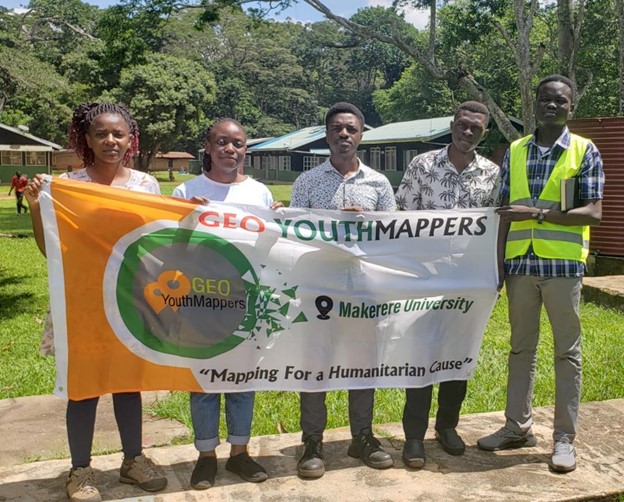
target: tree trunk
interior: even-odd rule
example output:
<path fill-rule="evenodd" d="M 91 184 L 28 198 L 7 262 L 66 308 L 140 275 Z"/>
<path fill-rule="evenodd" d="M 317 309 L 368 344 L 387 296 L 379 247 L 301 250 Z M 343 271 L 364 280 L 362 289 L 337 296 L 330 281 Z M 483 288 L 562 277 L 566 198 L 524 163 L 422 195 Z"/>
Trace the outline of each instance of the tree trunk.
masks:
<path fill-rule="evenodd" d="M 580 32 L 584 17 L 586 0 L 579 0 L 577 4 L 576 16 L 574 10 L 574 0 L 558 0 L 558 54 L 560 62 L 560 73 L 568 76 L 571 80 L 576 81 L 576 58 L 580 43 Z"/>
<path fill-rule="evenodd" d="M 533 80 L 540 66 L 546 46 L 540 45 L 535 54 L 532 58 L 530 39 L 534 19 L 538 6 L 538 0 L 531 0 L 527 10 L 526 0 L 514 0 L 513 8 L 517 34 L 514 38 L 499 20 L 494 18 L 493 23 L 502 35 L 514 57 L 518 73 L 518 84 L 520 92 L 522 108 L 522 118 L 525 135 L 533 132 L 535 125 L 534 113 Z"/>
<path fill-rule="evenodd" d="M 521 134 L 517 131 L 503 111 L 488 92 L 469 73 L 459 78 L 458 83 L 470 96 L 474 100 L 481 102 L 487 106 L 500 131 L 503 135 L 510 143 L 516 139 L 520 138 Z"/>
<path fill-rule="evenodd" d="M 574 19 L 573 14 L 574 4 L 573 0 L 557 0 L 558 51 L 557 51 L 559 62 L 559 72 L 564 75 L 570 75 L 572 53 L 574 46 Z"/>
<path fill-rule="evenodd" d="M 135 157 L 134 168 L 136 169 L 143 172 L 148 172 L 148 166 L 149 168 L 146 158 L 146 153 L 142 151 Z"/>
<path fill-rule="evenodd" d="M 435 63 L 435 49 L 436 35 L 437 13 L 437 9 L 436 0 L 431 0 L 430 10 L 429 31 L 429 44 L 428 48 L 429 52 L 429 58 L 433 65 Z"/>
<path fill-rule="evenodd" d="M 157 144 L 153 148 L 140 150 L 139 153 L 135 159 L 135 169 L 144 172 L 149 172 L 154 158 L 161 144 Z"/>

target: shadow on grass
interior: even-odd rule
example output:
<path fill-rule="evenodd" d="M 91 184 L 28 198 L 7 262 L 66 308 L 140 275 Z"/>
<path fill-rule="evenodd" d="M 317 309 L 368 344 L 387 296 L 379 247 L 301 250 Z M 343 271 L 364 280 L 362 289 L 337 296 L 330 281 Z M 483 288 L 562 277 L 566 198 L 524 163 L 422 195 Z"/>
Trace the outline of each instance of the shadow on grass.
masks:
<path fill-rule="evenodd" d="M 22 282 L 23 277 L 16 276 L 10 277 L 4 277 L 7 271 L 3 266 L 0 270 L 0 319 L 6 320 L 21 314 L 25 311 L 30 310 L 32 306 L 33 299 L 35 295 L 31 292 L 7 293 L 6 290 L 8 286 L 19 286 Z"/>
<path fill-rule="evenodd" d="M 11 237 L 28 237 L 32 236 L 32 228 L 30 216 L 31 215 L 22 213 L 18 215 L 13 208 L 0 207 L 0 234 Z"/>

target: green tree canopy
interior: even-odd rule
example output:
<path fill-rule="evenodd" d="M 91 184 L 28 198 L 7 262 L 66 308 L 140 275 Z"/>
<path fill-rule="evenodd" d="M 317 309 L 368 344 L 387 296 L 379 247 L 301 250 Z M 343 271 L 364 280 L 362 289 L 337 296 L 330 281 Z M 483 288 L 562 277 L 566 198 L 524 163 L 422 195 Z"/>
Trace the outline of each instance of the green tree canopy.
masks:
<path fill-rule="evenodd" d="M 139 124 L 140 136 L 140 152 L 137 167 L 146 171 L 157 151 L 166 151 L 176 144 L 197 136 L 201 127 L 205 125 L 205 110 L 211 103 L 214 98 L 215 84 L 212 74 L 195 62 L 164 54 L 151 54 L 145 64 L 129 67 L 122 71 L 119 86 L 104 96 L 128 105 Z"/>

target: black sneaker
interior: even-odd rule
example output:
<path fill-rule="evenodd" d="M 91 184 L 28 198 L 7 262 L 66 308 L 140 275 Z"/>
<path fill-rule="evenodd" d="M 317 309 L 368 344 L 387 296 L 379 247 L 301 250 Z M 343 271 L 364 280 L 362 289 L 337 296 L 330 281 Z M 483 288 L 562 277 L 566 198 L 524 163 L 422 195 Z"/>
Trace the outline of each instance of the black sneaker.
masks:
<path fill-rule="evenodd" d="M 322 440 L 313 438 L 308 438 L 304 444 L 304 452 L 297 465 L 298 475 L 303 478 L 319 478 L 323 476 L 325 472 L 325 466 L 323 458 L 323 447 Z"/>
<path fill-rule="evenodd" d="M 448 428 L 441 430 L 436 430 L 435 437 L 439 441 L 443 448 L 448 454 L 457 456 L 463 454 L 465 450 L 465 444 L 461 437 L 459 436 L 454 428 Z"/>
<path fill-rule="evenodd" d="M 229 458 L 226 464 L 226 469 L 240 476 L 243 480 L 254 483 L 259 483 L 268 479 L 268 475 L 265 469 L 258 463 L 251 458 L 247 452 L 245 452 Z"/>
<path fill-rule="evenodd" d="M 191 478 L 191 487 L 196 490 L 202 490 L 214 487 L 217 469 L 217 458 L 211 456 L 199 457 L 194 469 Z"/>
<path fill-rule="evenodd" d="M 424 467 L 426 459 L 424 444 L 423 440 L 415 439 L 406 439 L 403 449 L 402 455 L 403 461 L 408 467 L 415 469 L 420 469 Z"/>
<path fill-rule="evenodd" d="M 373 436 L 372 432 L 368 431 L 353 438 L 348 450 L 348 455 L 354 458 L 359 458 L 369 467 L 377 469 L 385 469 L 393 466 L 393 460 L 391 455 L 382 449 L 379 440 Z"/>

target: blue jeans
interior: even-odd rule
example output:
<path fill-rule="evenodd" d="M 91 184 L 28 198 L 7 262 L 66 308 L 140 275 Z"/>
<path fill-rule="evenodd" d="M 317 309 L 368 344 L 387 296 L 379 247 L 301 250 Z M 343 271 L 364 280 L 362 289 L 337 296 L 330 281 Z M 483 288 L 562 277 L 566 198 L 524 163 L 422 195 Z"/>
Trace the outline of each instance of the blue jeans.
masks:
<path fill-rule="evenodd" d="M 220 444 L 219 437 L 221 394 L 201 393 L 190 392 L 190 406 L 195 438 L 195 448 L 201 452 L 212 451 Z M 228 433 L 227 442 L 233 445 L 246 445 L 249 441 L 251 429 L 255 392 L 242 392 L 240 393 L 225 393 L 225 403 L 226 421 Z"/>

